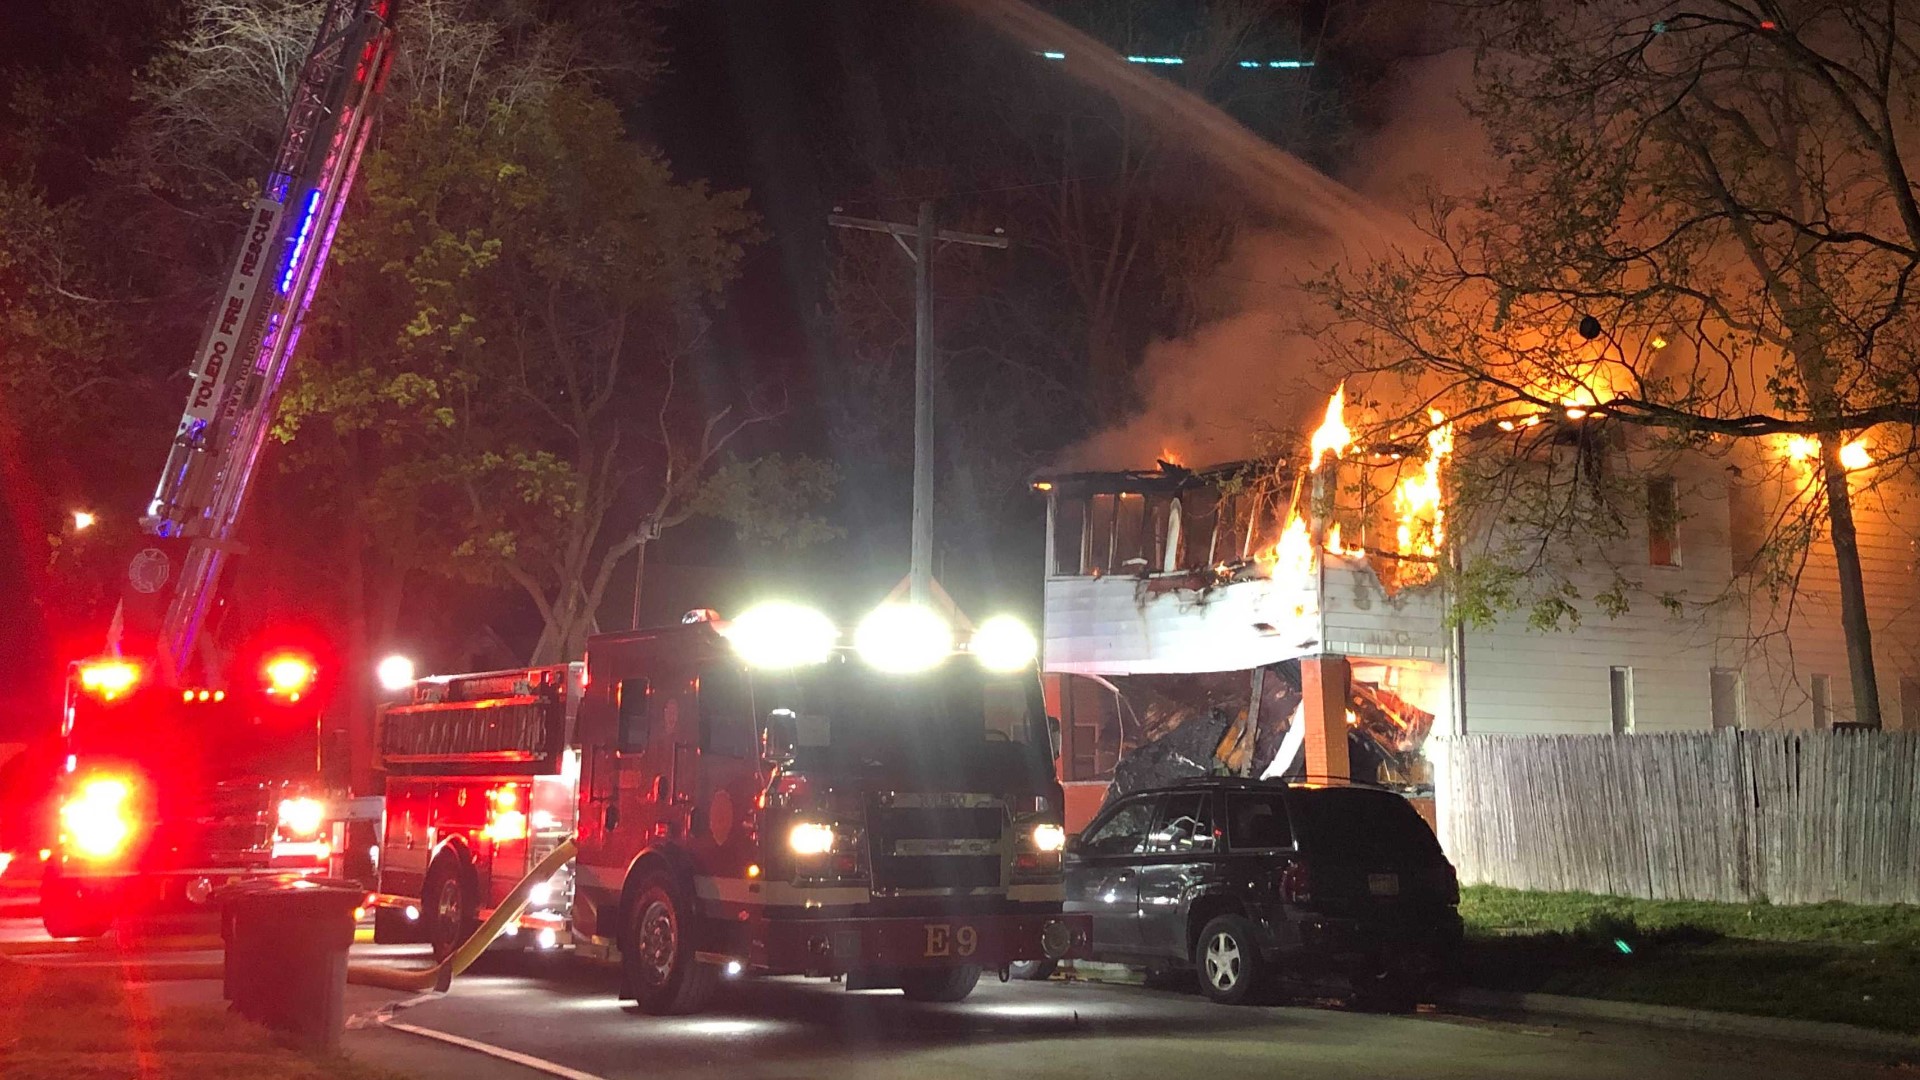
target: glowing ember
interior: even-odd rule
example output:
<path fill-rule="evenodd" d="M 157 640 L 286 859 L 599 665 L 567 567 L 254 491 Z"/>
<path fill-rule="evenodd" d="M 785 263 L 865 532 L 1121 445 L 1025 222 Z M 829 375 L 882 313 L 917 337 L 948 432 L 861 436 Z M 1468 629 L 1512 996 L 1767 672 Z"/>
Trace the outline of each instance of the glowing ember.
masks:
<path fill-rule="evenodd" d="M 1821 443 L 1817 437 L 1805 435 L 1794 435 L 1787 438 L 1782 452 L 1789 461 L 1804 466 L 1818 461 L 1822 453 Z M 1840 463 L 1845 470 L 1854 471 L 1871 467 L 1874 463 L 1870 450 L 1872 442 L 1864 437 L 1845 444 L 1839 451 Z"/>
<path fill-rule="evenodd" d="M 1322 425 L 1313 433 L 1310 444 L 1311 456 L 1311 468 L 1318 469 L 1324 456 L 1330 453 L 1338 459 L 1352 443 L 1352 433 L 1344 421 L 1344 380 L 1330 398 Z"/>
<path fill-rule="evenodd" d="M 1788 436 L 1784 450 L 1785 457 L 1796 463 L 1804 463 L 1817 459 L 1821 451 L 1819 440 L 1813 436 L 1801 435 Z"/>

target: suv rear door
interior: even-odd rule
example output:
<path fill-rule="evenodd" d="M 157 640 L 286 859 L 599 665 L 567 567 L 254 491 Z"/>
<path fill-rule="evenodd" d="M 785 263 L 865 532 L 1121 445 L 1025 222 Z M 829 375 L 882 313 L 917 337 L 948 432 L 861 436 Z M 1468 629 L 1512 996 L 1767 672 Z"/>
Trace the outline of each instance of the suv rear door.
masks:
<path fill-rule="evenodd" d="M 1400 911 L 1450 905 L 1452 872 L 1429 826 L 1403 797 L 1391 792 L 1364 788 L 1289 788 L 1287 802 L 1299 844 L 1310 865 L 1313 907 L 1333 914 L 1388 916 Z"/>

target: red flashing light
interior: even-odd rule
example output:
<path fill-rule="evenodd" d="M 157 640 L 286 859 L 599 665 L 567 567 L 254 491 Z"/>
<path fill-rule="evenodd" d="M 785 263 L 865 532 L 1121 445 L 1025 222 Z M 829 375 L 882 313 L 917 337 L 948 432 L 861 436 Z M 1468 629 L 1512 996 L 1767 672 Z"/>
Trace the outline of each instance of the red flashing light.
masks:
<path fill-rule="evenodd" d="M 270 658 L 263 667 L 263 675 L 268 685 L 268 693 L 283 693 L 289 695 L 290 700 L 297 701 L 301 692 L 307 690 L 314 681 L 315 669 L 312 663 L 303 657 L 291 654 L 280 654 Z"/>
<path fill-rule="evenodd" d="M 1771 20 L 1762 20 L 1759 25 L 1762 30 L 1769 31 L 1777 30 L 1777 25 L 1775 21 Z"/>
<path fill-rule="evenodd" d="M 108 659 L 84 663 L 79 667 L 78 677 L 82 689 L 104 700 L 113 700 L 134 688 L 140 680 L 141 672 L 139 666 L 128 661 Z"/>
<path fill-rule="evenodd" d="M 132 840 L 133 826 L 131 807 L 133 788 L 130 781 L 119 776 L 102 775 L 91 777 L 81 784 L 77 793 L 65 802 L 60 809 L 63 842 L 69 848 L 88 860 L 108 860 L 120 855 Z"/>

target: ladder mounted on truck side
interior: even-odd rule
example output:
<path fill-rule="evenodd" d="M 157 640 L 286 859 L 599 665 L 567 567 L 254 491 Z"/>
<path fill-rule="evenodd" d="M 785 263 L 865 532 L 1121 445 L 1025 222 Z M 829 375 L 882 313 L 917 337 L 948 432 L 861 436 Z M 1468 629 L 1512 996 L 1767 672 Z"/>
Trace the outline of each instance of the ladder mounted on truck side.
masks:
<path fill-rule="evenodd" d="M 140 524 L 154 540 L 131 561 L 120 619 L 127 633 L 154 647 L 169 682 L 180 678 L 215 601 L 225 560 L 238 550 L 234 536 L 308 307 L 315 295 L 356 170 L 369 138 L 393 48 L 394 0 L 327 0 L 316 39 L 298 74 L 288 118 L 259 197 L 253 204 L 224 289 L 191 364 L 192 385 L 164 470 Z"/>

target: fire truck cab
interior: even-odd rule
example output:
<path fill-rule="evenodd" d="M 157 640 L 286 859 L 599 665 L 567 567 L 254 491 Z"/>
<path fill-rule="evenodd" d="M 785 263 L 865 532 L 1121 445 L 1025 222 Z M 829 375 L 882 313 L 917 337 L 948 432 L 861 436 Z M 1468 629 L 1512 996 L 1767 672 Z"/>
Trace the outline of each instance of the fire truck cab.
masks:
<path fill-rule="evenodd" d="M 439 680 L 449 701 L 422 700 L 387 711 L 381 745 L 390 771 L 382 905 L 411 912 L 438 948 L 450 948 L 541 854 L 535 848 L 576 831 L 579 854 L 521 921 L 542 941 L 621 963 L 623 995 L 653 1013 L 693 1011 L 722 978 L 747 974 L 844 976 L 849 989 L 896 988 L 919 1000 L 961 1000 L 985 970 L 1085 953 L 1089 920 L 1062 914 L 1062 801 L 1029 633 L 1007 620 L 992 620 L 964 644 L 929 610 L 890 605 L 866 620 L 847 649 L 826 617 L 795 605 L 769 604 L 727 622 L 696 612 L 680 625 L 592 637 L 583 666 L 527 672 L 484 688 L 470 676 Z M 547 686 L 544 723 L 532 718 L 538 686 Z M 378 924 L 391 933 L 404 925 L 389 913 Z M 418 771 L 439 753 L 432 778 Z M 516 762 L 547 772 L 514 773 Z"/>

